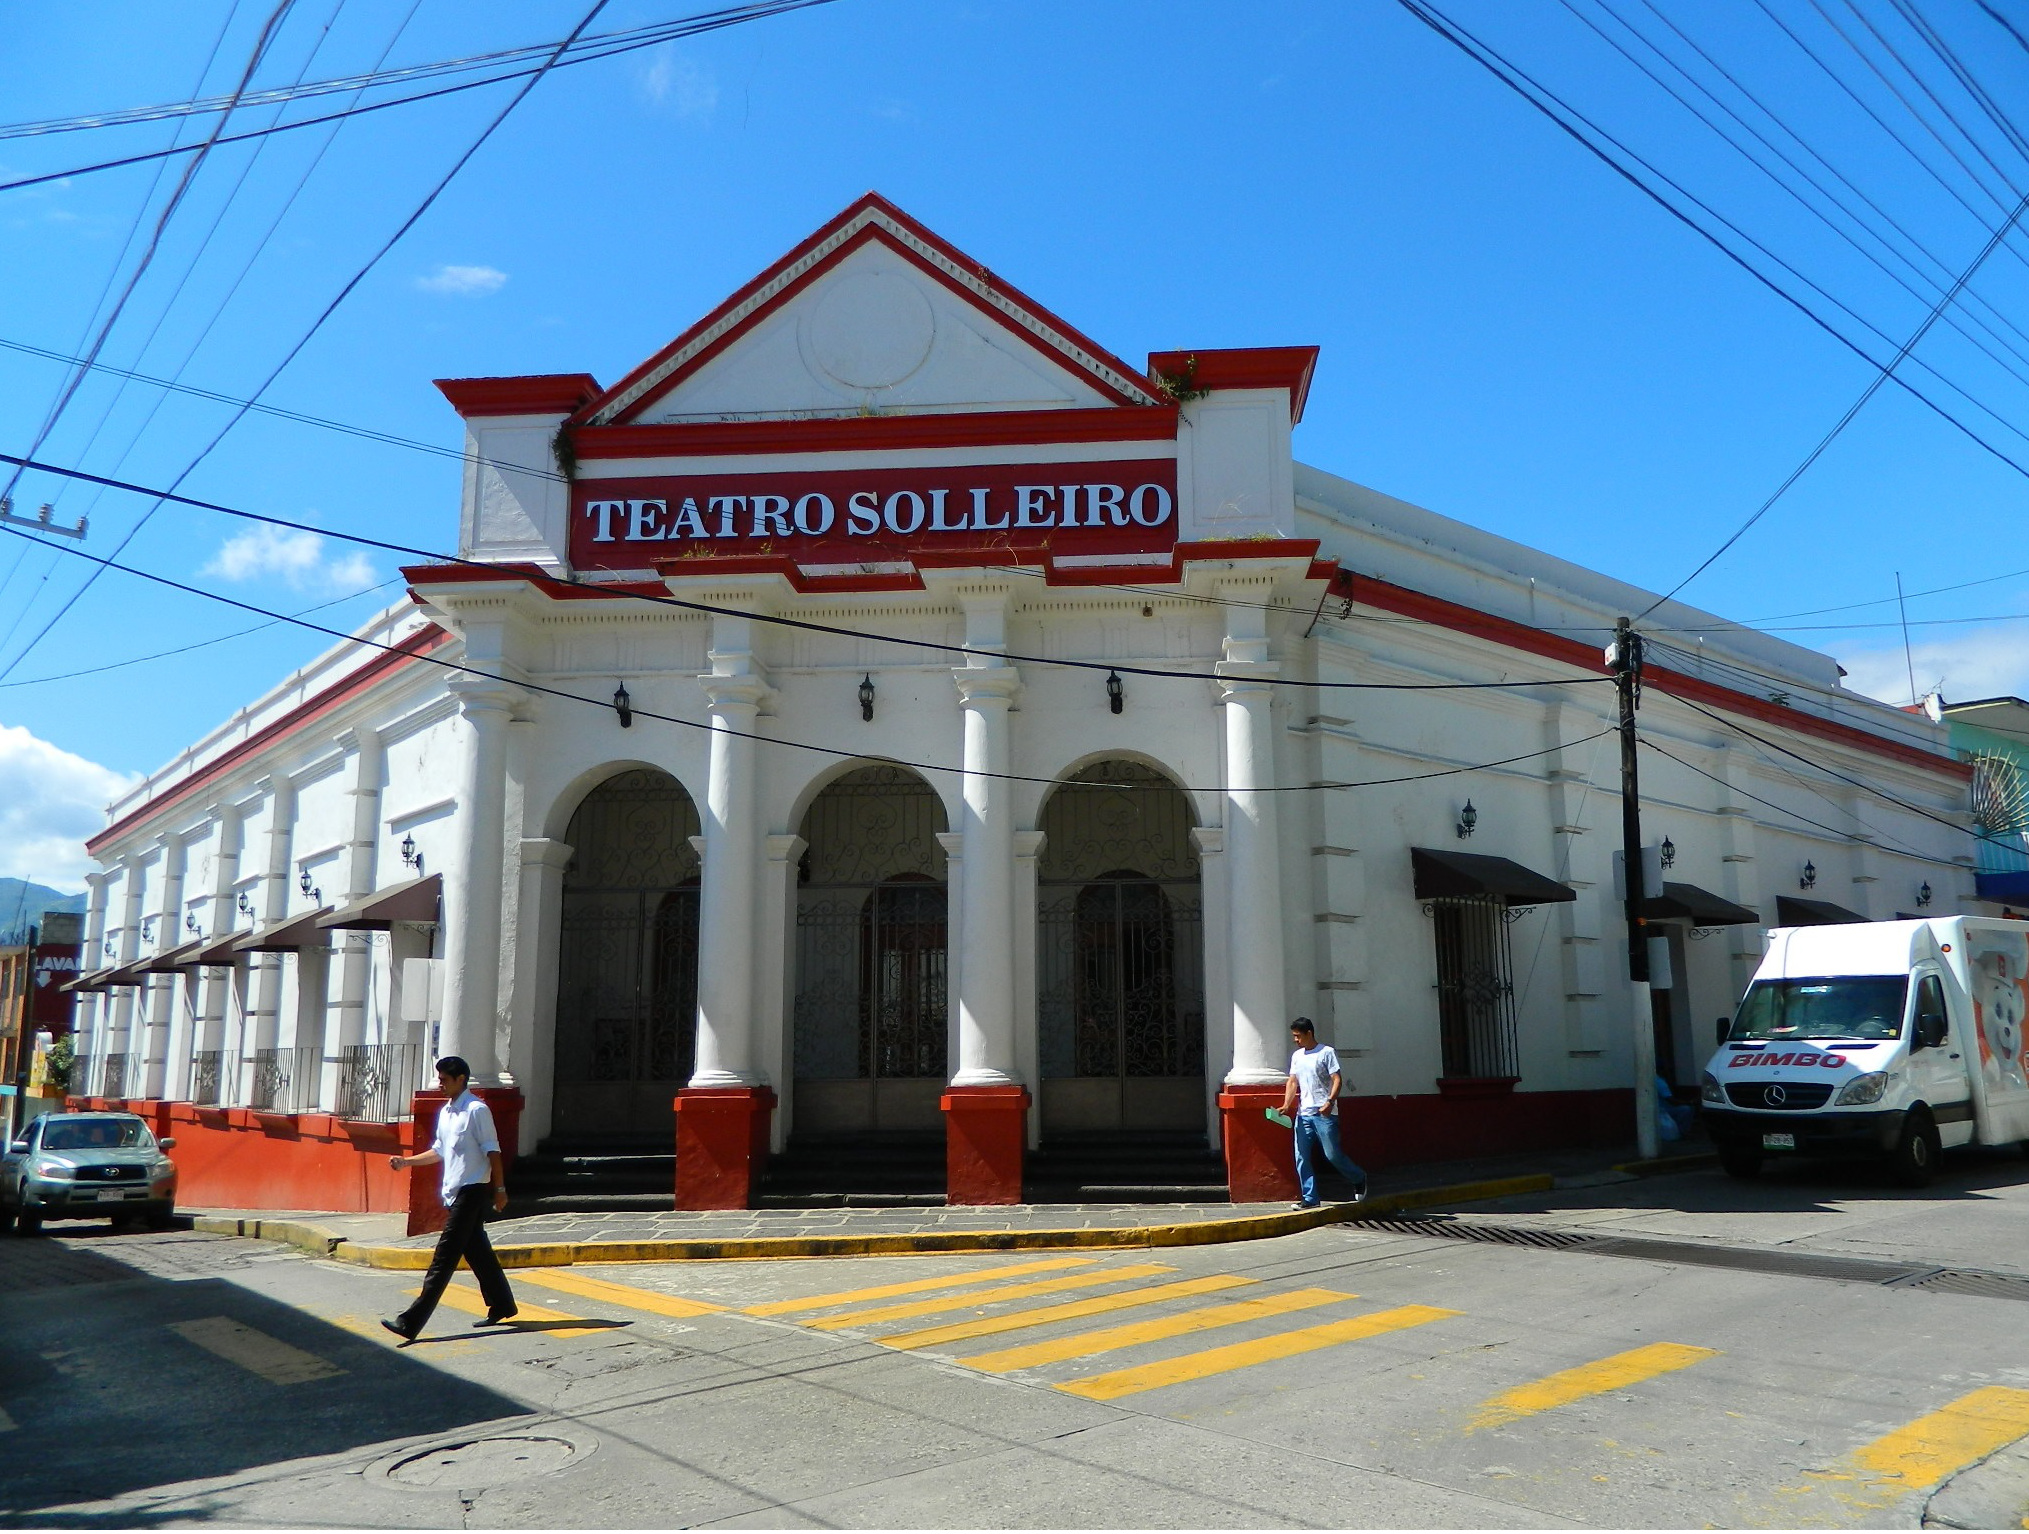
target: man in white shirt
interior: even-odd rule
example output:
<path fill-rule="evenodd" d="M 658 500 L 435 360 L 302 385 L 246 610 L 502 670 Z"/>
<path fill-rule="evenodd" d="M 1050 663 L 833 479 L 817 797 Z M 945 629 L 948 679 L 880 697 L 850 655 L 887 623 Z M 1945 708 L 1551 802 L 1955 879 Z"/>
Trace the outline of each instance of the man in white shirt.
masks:
<path fill-rule="evenodd" d="M 1340 1064 L 1334 1048 L 1318 1043 L 1311 1019 L 1300 1017 L 1291 1024 L 1293 1050 L 1282 1112 L 1295 1115 L 1295 1157 L 1300 1193 L 1297 1209 L 1318 1208 L 1316 1161 L 1320 1154 L 1354 1186 L 1354 1201 L 1366 1197 L 1366 1175 L 1340 1147 L 1336 1105 L 1344 1084 Z"/>
<path fill-rule="evenodd" d="M 507 1200 L 501 1151 L 490 1107 L 469 1090 L 469 1065 L 459 1056 L 447 1056 L 436 1063 L 440 1088 L 447 1099 L 437 1117 L 432 1149 L 414 1156 L 390 1156 L 390 1166 L 397 1170 L 442 1164 L 441 1195 L 448 1215 L 418 1297 L 402 1314 L 381 1324 L 406 1342 L 413 1342 L 431 1315 L 462 1258 L 473 1273 L 489 1310 L 483 1324 L 496 1324 L 515 1316 L 518 1307 L 483 1226 L 488 1210 L 504 1210 Z"/>

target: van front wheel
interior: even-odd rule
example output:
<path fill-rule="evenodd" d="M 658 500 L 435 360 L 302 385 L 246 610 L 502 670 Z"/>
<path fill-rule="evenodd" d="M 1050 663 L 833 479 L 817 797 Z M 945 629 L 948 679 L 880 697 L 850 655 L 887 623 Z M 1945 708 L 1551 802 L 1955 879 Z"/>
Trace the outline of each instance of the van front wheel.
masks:
<path fill-rule="evenodd" d="M 1926 1112 L 1918 1111 L 1907 1115 L 1895 1149 L 1891 1155 L 1890 1164 L 1895 1180 L 1905 1187 L 1920 1188 L 1928 1185 L 1936 1172 L 1941 1155 L 1941 1142 L 1936 1127 Z"/>
<path fill-rule="evenodd" d="M 1749 1179 L 1758 1176 L 1762 1168 L 1763 1158 L 1758 1150 L 1747 1147 L 1724 1146 L 1719 1150 L 1720 1164 L 1727 1175 L 1740 1179 Z"/>

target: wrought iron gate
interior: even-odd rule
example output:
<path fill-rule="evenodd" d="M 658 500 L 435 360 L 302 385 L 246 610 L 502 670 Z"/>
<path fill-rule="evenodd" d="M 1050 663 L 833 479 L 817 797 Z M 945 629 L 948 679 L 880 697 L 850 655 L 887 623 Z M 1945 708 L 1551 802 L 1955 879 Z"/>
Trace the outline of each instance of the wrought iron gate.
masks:
<path fill-rule="evenodd" d="M 1134 763 L 1109 762 L 1079 773 L 1079 781 L 1056 790 L 1046 808 L 1044 858 L 1038 889 L 1038 1009 L 1045 1132 L 1203 1127 L 1205 1120 L 1202 900 L 1187 800 L 1166 778 Z"/>
<path fill-rule="evenodd" d="M 794 1025 L 795 1123 L 799 1134 L 879 1130 L 931 1130 L 941 1123 L 936 1101 L 948 1076 L 947 905 L 943 852 L 935 836 L 944 824 L 941 803 L 923 780 L 899 768 L 873 767 L 850 772 L 819 795 L 804 819 L 806 851 L 799 867 Z"/>
<path fill-rule="evenodd" d="M 1435 899 L 1429 903 L 1435 938 L 1439 1016 L 1444 1075 L 1451 1078 L 1518 1078 L 1520 1074 L 1507 906 L 1498 896 Z"/>
<path fill-rule="evenodd" d="M 663 1131 L 673 1126 L 673 1097 L 693 1070 L 698 956 L 699 862 L 690 840 L 700 829 L 695 807 L 676 780 L 647 768 L 619 774 L 591 794 L 573 818 L 568 836 L 574 851 L 562 898 L 555 1056 L 554 1133 L 569 1134 Z"/>

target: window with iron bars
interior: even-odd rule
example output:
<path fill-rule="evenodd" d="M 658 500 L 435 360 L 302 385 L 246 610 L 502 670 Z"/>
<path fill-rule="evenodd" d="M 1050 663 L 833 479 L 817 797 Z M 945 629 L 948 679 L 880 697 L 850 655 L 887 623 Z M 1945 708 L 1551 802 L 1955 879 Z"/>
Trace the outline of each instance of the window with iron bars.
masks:
<path fill-rule="evenodd" d="M 1427 907 L 1433 922 L 1437 969 L 1437 993 L 1444 1077 L 1465 1079 L 1516 1079 L 1520 1076 L 1508 911 L 1505 902 L 1496 895 L 1433 899 Z"/>

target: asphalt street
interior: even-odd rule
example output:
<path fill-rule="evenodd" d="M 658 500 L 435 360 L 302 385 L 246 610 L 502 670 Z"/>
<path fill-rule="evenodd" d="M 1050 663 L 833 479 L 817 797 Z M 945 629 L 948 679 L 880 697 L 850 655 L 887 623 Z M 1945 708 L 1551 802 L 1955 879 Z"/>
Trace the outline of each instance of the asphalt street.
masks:
<path fill-rule="evenodd" d="M 1972 1487 L 2018 1511 L 2028 1506 L 2029 1311 L 2003 1281 L 1981 1294 L 1756 1269 L 1760 1249 L 1919 1257 L 2029 1277 L 2029 1159 L 1991 1155 L 1955 1160 L 1934 1190 L 1907 1194 L 1863 1170 L 1794 1167 L 1748 1186 L 1697 1173 L 1460 1210 L 1462 1219 L 1532 1232 L 1627 1230 L 1696 1243 L 1719 1256 L 1696 1263 L 1341 1226 L 1270 1241 L 1200 1248 L 579 1267 L 514 1273 L 523 1315 L 511 1328 L 476 1328 L 468 1280 L 417 1345 L 401 1348 L 376 1323 L 403 1304 L 416 1276 L 369 1271 L 238 1238 L 65 1227 L 0 1245 L 0 1521 L 30 1525 L 557 1526 L 1914 1526 Z"/>

